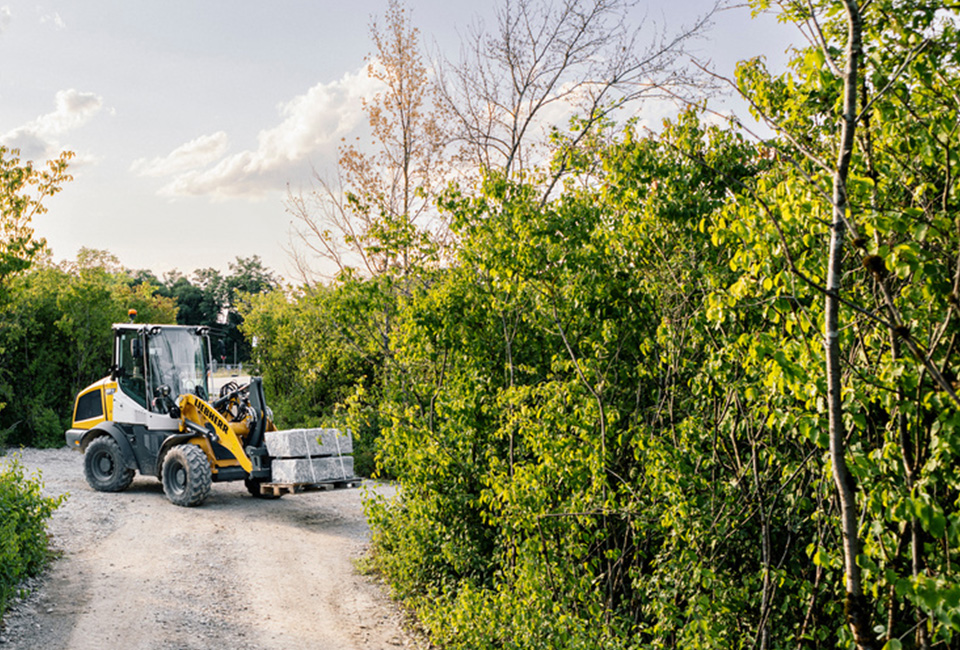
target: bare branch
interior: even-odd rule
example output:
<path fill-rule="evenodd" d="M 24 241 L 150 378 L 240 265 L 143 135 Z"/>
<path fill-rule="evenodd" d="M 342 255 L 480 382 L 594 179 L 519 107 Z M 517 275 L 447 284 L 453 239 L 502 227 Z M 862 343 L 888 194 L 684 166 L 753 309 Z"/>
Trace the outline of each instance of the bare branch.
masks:
<path fill-rule="evenodd" d="M 544 163 L 533 156 L 543 138 L 536 131 L 561 114 L 580 116 L 582 130 L 592 132 L 614 109 L 645 97 L 668 97 L 664 89 L 695 86 L 695 80 L 679 63 L 686 44 L 704 32 L 717 7 L 709 11 L 689 27 L 670 36 L 644 21 L 635 28 L 628 27 L 627 13 L 631 5 L 627 0 L 568 0 L 555 4 L 540 0 L 507 0 L 497 15 L 497 29 L 492 35 L 475 26 L 469 49 L 465 49 L 458 64 L 445 61 L 439 64 L 438 95 L 457 126 L 456 138 L 480 167 L 502 169 L 509 175 Z M 578 146 L 583 139 L 577 136 L 568 144 Z M 558 176 L 551 177 L 548 185 L 554 186 Z"/>

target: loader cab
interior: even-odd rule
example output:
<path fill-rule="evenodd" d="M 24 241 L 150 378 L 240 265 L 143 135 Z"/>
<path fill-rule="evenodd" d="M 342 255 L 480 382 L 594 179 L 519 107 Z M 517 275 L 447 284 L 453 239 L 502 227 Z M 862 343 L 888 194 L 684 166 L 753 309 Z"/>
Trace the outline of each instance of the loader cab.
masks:
<path fill-rule="evenodd" d="M 208 399 L 210 362 L 210 349 L 207 327 L 160 325 L 114 324 L 115 340 L 112 373 L 121 391 L 142 408 L 155 413 L 168 413 L 177 398 L 183 394 L 192 394 L 204 400 Z"/>

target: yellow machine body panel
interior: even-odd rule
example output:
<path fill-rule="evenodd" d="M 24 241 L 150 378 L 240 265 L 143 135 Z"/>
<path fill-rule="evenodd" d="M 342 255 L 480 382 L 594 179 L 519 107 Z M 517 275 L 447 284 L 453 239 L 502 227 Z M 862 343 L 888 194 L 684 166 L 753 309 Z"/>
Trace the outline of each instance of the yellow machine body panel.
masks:
<path fill-rule="evenodd" d="M 108 377 L 106 377 L 88 386 L 79 392 L 75 400 L 72 418 L 73 428 L 80 430 L 89 430 L 106 421 L 112 421 L 113 401 L 113 396 L 117 389 L 117 383 Z"/>
<path fill-rule="evenodd" d="M 229 422 L 209 404 L 195 395 L 187 394 L 180 397 L 179 405 L 181 412 L 181 417 L 207 429 L 213 428 L 217 441 L 234 455 L 236 462 L 230 460 L 224 461 L 216 460 L 213 456 L 213 452 L 209 445 L 204 449 L 214 466 L 227 466 L 239 464 L 247 472 L 252 471 L 252 463 L 245 453 L 243 441 L 239 435 L 240 428 L 235 429 Z"/>

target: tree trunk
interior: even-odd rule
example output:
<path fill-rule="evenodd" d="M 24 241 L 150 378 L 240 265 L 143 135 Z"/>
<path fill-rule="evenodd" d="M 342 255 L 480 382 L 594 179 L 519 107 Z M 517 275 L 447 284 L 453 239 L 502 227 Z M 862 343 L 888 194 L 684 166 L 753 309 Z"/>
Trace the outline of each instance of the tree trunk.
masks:
<path fill-rule="evenodd" d="M 825 311 L 825 335 L 827 386 L 829 415 L 830 458 L 840 506 L 846 586 L 845 610 L 848 623 L 860 650 L 871 650 L 876 647 L 872 632 L 871 617 L 863 591 L 860 567 L 857 562 L 860 546 L 857 517 L 856 492 L 853 480 L 846 464 L 846 447 L 843 421 L 839 340 L 839 294 L 841 287 L 843 251 L 846 232 L 847 180 L 857 122 L 857 84 L 859 60 L 862 54 L 861 40 L 862 24 L 857 0 L 843 0 L 848 19 L 848 38 L 845 68 L 843 72 L 844 96 L 841 135 L 833 181 L 833 208 L 829 254 Z"/>

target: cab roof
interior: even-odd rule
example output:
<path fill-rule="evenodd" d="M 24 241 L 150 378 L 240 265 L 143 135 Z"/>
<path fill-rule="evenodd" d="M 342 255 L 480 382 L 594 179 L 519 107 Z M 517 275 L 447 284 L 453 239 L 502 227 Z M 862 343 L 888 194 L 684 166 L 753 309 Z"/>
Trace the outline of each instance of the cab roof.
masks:
<path fill-rule="evenodd" d="M 130 331 L 141 332 L 145 331 L 154 332 L 158 332 L 164 330 L 183 330 L 192 331 L 197 335 L 205 335 L 209 330 L 209 326 L 187 325 L 163 324 L 135 323 L 113 323 L 112 328 L 115 332 L 120 331 Z"/>

